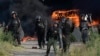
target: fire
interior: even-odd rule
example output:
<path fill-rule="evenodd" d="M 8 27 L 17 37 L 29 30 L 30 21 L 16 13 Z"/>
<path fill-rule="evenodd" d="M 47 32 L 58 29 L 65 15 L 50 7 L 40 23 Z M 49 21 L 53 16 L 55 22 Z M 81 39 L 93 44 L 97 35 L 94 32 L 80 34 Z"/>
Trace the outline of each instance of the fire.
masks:
<path fill-rule="evenodd" d="M 100 24 L 100 20 L 99 19 L 95 19 L 96 20 L 93 20 L 91 24 L 88 25 L 90 26 L 96 26 Z"/>
<path fill-rule="evenodd" d="M 71 10 L 57 10 L 52 13 L 51 17 L 53 20 L 57 20 L 59 17 L 64 16 L 64 17 L 69 18 L 72 20 L 75 25 L 75 27 L 79 27 L 80 23 L 80 17 L 78 13 L 79 13 L 79 10 L 78 9 L 75 9 Z M 100 20 L 99 19 L 97 20 L 93 20 L 90 24 L 89 22 L 89 26 L 95 26 L 100 24 Z"/>
<path fill-rule="evenodd" d="M 25 42 L 29 40 L 37 40 L 37 37 L 36 36 L 30 37 L 32 36 L 25 36 L 20 40 L 23 42 Z"/>
<path fill-rule="evenodd" d="M 78 27 L 80 23 L 79 22 L 79 18 L 78 11 L 80 10 L 75 9 L 73 10 L 67 10 L 69 11 L 65 10 L 58 10 L 53 12 L 51 16 L 51 17 L 53 20 L 57 20 L 59 17 L 63 16 L 67 18 L 70 18 L 72 20 L 76 27 Z"/>
<path fill-rule="evenodd" d="M 77 14 L 73 14 L 67 17 L 70 18 L 72 20 L 76 27 L 79 27 L 80 23 L 79 16 Z"/>

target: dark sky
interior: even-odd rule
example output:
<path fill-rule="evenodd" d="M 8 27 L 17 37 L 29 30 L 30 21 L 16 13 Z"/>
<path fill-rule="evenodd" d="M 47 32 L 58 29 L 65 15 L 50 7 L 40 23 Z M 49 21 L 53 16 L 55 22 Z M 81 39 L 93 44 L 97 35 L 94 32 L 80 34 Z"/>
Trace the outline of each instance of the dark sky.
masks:
<path fill-rule="evenodd" d="M 53 9 L 71 9 L 73 4 L 72 0 L 45 0 L 44 3 L 46 5 L 50 7 L 53 7 Z"/>
<path fill-rule="evenodd" d="M 5 10 L 7 10 L 9 7 L 10 1 L 8 0 L 0 0 L 0 11 Z"/>
<path fill-rule="evenodd" d="M 4 21 L 7 21 L 9 17 L 9 8 L 10 0 L 0 0 L 0 23 Z"/>
<path fill-rule="evenodd" d="M 75 8 L 83 9 L 88 10 L 100 10 L 100 0 L 44 0 L 44 2 L 45 4 L 55 8 L 65 8 L 69 9 L 74 7 Z M 4 5 L 7 6 L 8 6 L 8 4 L 10 0 L 0 0 L 0 6 L 3 6 L 1 5 L 5 6 Z"/>
<path fill-rule="evenodd" d="M 54 8 L 55 9 L 69 9 L 76 8 L 87 11 L 100 11 L 100 0 L 44 0 L 44 3 L 44 4 Z M 4 9 L 6 9 L 10 6 L 8 5 L 11 0 L 0 0 L 0 9 L 3 8 Z M 42 0 L 42 1 L 43 1 L 43 0 Z"/>
<path fill-rule="evenodd" d="M 83 11 L 92 12 L 94 12 L 98 11 L 96 12 L 100 11 L 100 0 L 45 0 L 44 4 L 45 3 L 47 5 L 52 7 L 56 9 L 70 9 L 74 8 L 81 9 Z"/>
<path fill-rule="evenodd" d="M 94 11 L 100 11 L 100 0 L 76 0 L 78 1 L 75 0 L 74 3 L 74 5 L 73 6 L 77 8 L 79 8 L 83 10 Z"/>

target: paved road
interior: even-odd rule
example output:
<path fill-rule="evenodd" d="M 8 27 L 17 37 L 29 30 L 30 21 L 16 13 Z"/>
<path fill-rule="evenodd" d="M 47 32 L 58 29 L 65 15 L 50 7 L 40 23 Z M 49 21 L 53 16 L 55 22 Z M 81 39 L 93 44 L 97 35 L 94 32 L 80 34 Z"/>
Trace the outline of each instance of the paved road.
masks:
<path fill-rule="evenodd" d="M 32 49 L 33 45 L 34 47 L 38 47 L 37 42 L 38 41 L 28 41 L 26 42 L 21 44 L 23 45 L 20 45 L 24 47 L 24 51 L 16 52 L 14 52 L 14 56 L 45 56 L 46 50 L 46 45 L 44 49 Z M 79 42 L 74 42 L 76 43 L 72 43 L 70 46 L 70 50 L 76 47 L 79 48 L 77 47 L 82 47 L 83 45 L 83 44 Z M 54 52 L 52 47 L 51 50 L 50 56 L 54 56 Z"/>
<path fill-rule="evenodd" d="M 38 47 L 37 42 L 38 41 L 28 41 L 24 43 L 23 42 L 21 46 L 22 46 L 26 49 L 24 51 L 16 52 L 14 52 L 14 56 L 45 56 L 46 50 L 46 45 L 44 49 L 32 49 L 33 45 L 34 47 Z M 54 52 L 52 47 L 51 50 L 50 56 L 54 56 L 54 53 L 52 52 Z"/>

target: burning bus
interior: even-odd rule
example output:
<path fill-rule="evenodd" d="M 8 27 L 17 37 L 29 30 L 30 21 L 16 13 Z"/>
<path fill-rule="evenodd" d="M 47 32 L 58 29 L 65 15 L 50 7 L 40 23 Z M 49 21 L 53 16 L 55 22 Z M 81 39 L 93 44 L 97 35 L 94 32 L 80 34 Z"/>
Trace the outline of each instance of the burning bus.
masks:
<path fill-rule="evenodd" d="M 64 16 L 66 18 L 70 18 L 73 22 L 75 25 L 75 27 L 79 27 L 80 23 L 80 17 L 81 17 L 79 12 L 81 12 L 77 9 L 72 9 L 74 10 L 59 10 L 53 11 L 52 15 L 51 16 L 52 20 L 60 20 L 57 18 Z M 90 25 L 88 26 L 96 26 L 100 24 L 100 22 L 99 18 L 96 18 L 94 21 L 94 18 L 91 18 L 91 20 L 89 18 L 90 22 L 92 19 L 92 22 L 88 24 Z"/>

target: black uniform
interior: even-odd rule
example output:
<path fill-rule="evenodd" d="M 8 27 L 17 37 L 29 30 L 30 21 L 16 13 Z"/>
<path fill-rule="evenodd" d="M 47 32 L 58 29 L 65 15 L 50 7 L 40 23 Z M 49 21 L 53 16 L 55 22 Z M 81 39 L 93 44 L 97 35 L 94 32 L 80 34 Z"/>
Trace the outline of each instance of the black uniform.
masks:
<path fill-rule="evenodd" d="M 45 29 L 44 31 L 45 27 L 44 29 L 44 24 L 42 20 L 41 19 L 37 19 L 36 21 L 36 25 L 35 29 L 37 34 L 38 39 L 38 43 L 39 47 L 40 48 L 44 47 L 45 43 L 44 37 L 44 33 Z"/>
<path fill-rule="evenodd" d="M 12 34 L 14 37 L 14 41 L 18 40 L 17 41 L 19 46 L 21 44 L 19 34 L 20 21 L 18 18 L 14 19 L 12 18 L 8 24 L 9 29 L 12 33 Z"/>
<path fill-rule="evenodd" d="M 88 39 L 88 32 L 89 26 L 88 25 L 88 21 L 84 20 L 81 20 L 80 25 L 80 29 L 82 37 L 83 44 L 84 42 L 85 44 Z"/>
<path fill-rule="evenodd" d="M 70 35 L 73 31 L 74 29 L 74 25 L 70 19 L 62 18 L 60 24 L 61 24 L 62 34 L 63 47 L 64 52 L 67 52 L 65 51 L 69 48 L 70 42 Z"/>
<path fill-rule="evenodd" d="M 51 27 L 48 29 L 47 36 L 48 40 L 47 47 L 46 56 L 48 56 L 49 55 L 51 46 L 53 45 L 54 50 L 55 54 L 57 54 L 57 50 L 56 45 L 57 47 L 57 41 L 59 37 L 59 33 L 58 24 L 55 23 L 56 26 Z"/>

